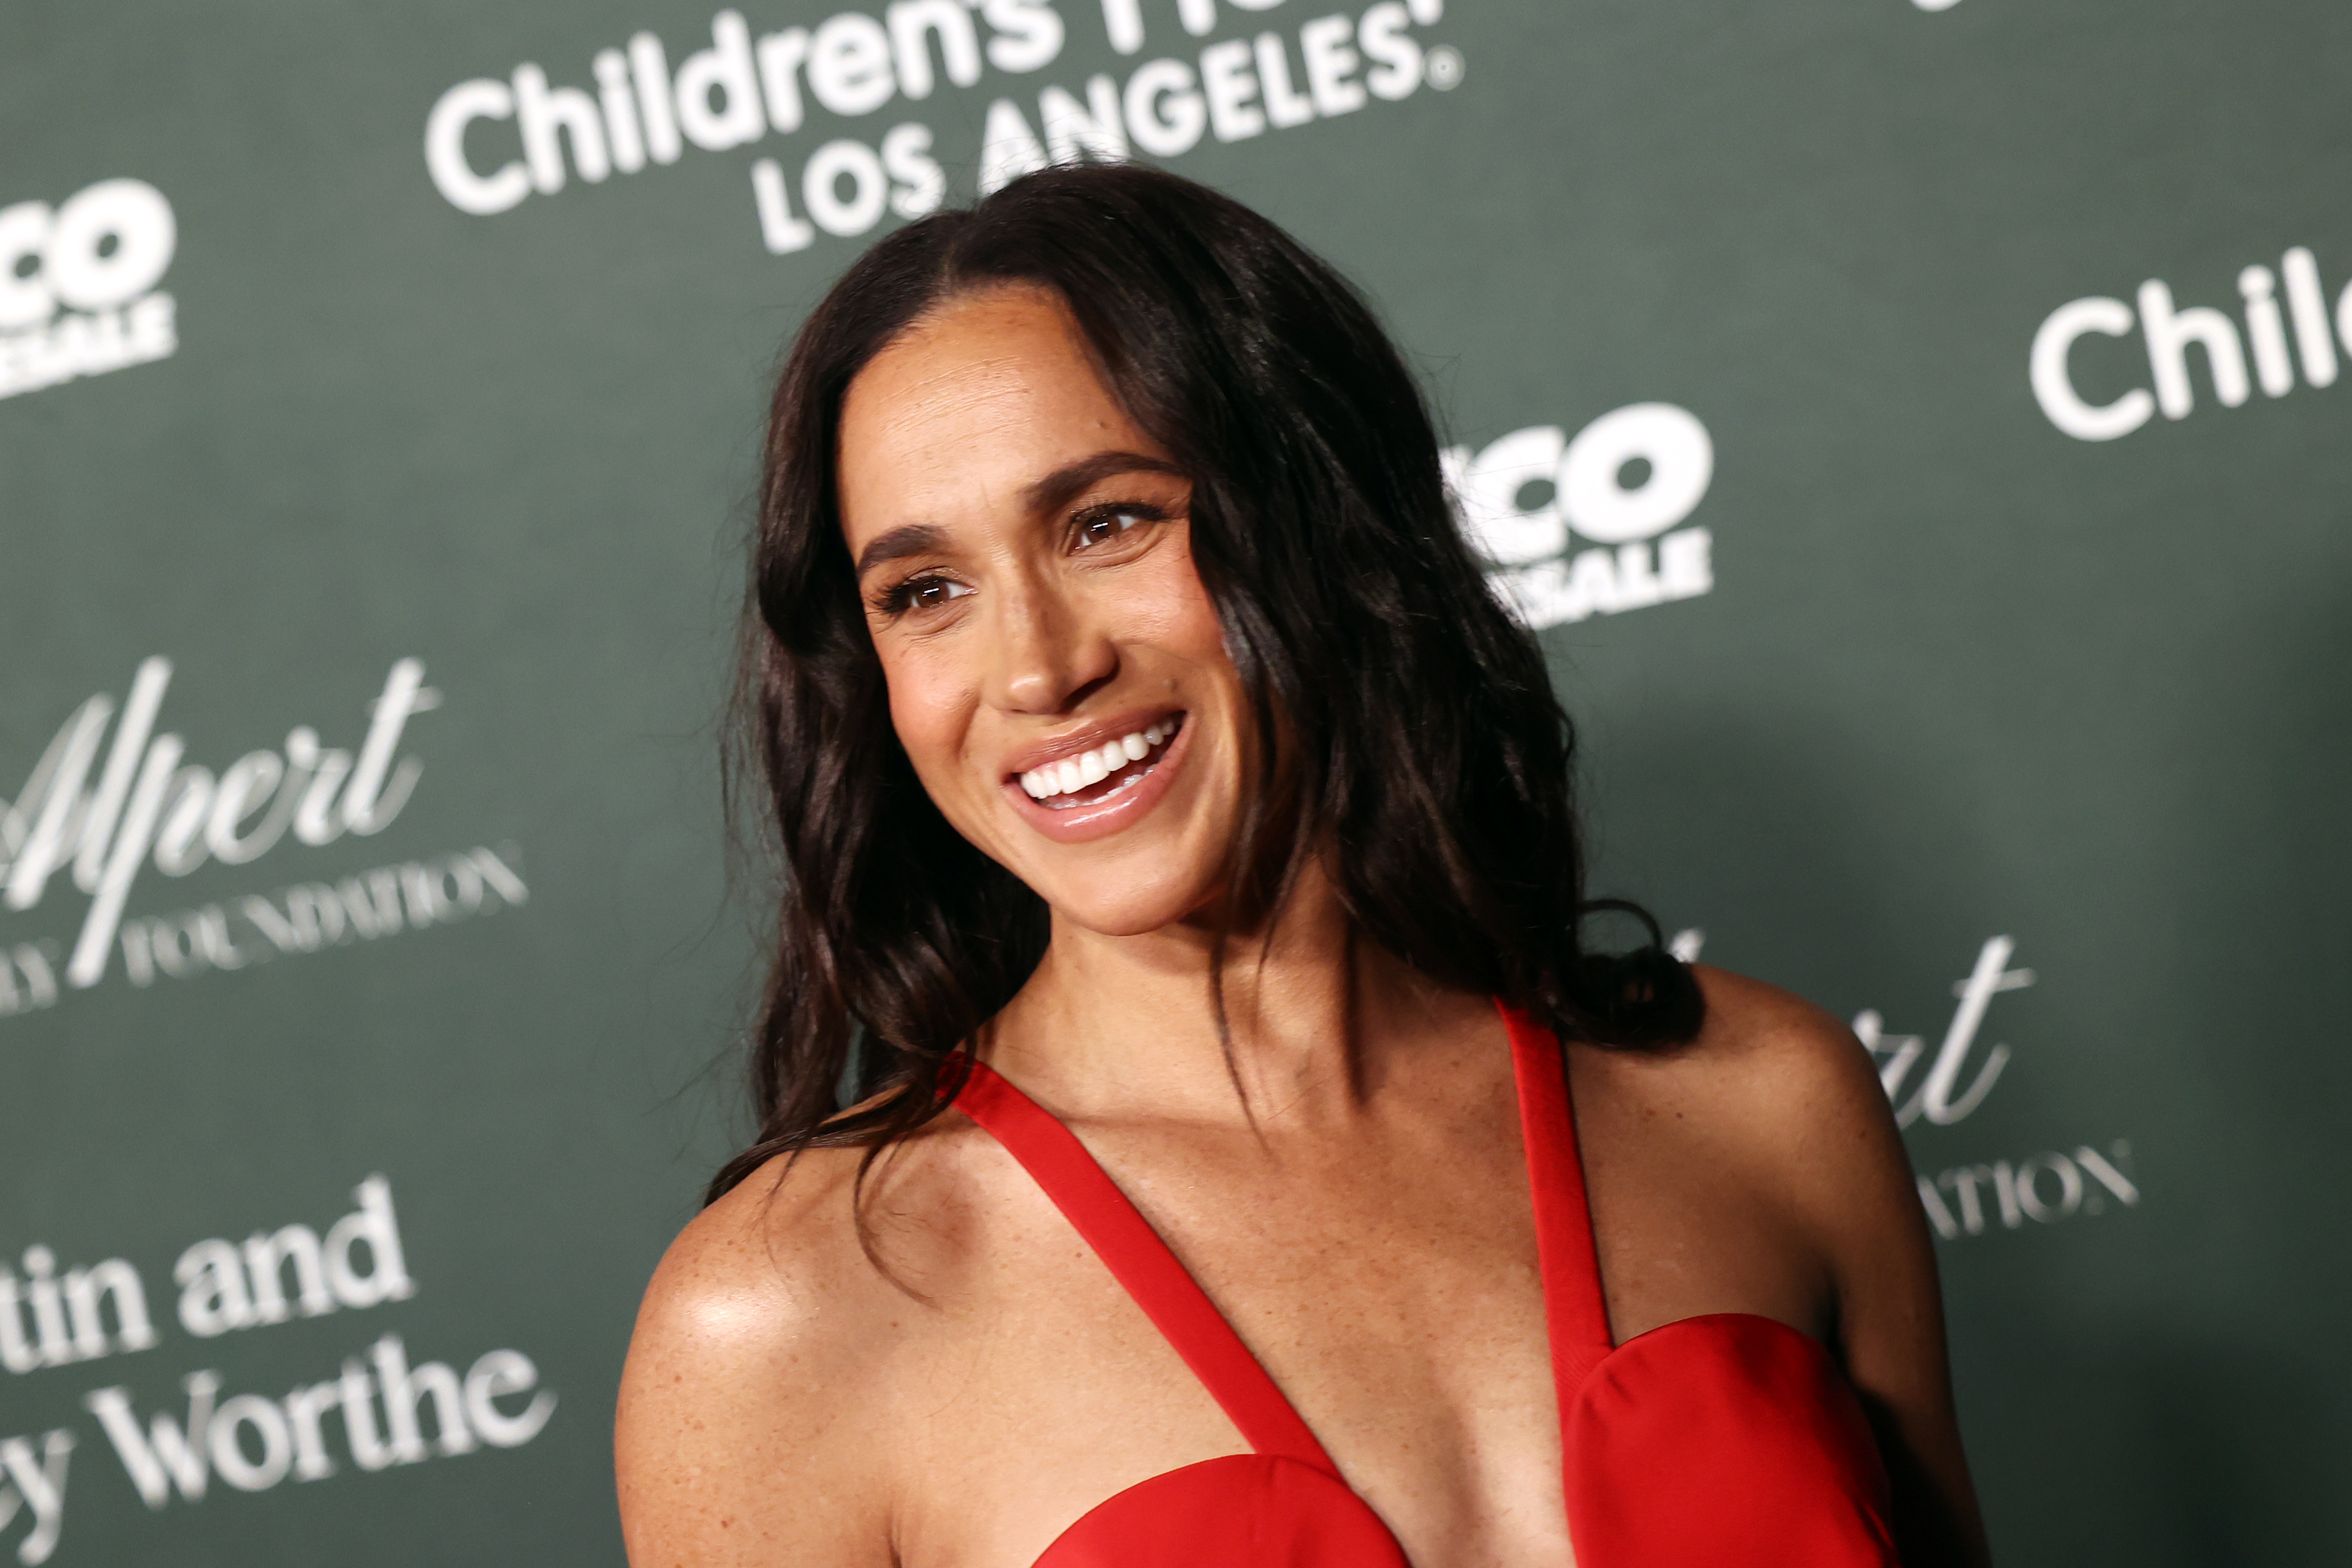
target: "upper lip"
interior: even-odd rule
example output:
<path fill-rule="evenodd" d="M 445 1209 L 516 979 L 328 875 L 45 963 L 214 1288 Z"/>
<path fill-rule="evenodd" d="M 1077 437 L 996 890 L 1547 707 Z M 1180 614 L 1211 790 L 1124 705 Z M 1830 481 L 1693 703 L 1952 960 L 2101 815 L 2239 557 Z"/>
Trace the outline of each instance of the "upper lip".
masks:
<path fill-rule="evenodd" d="M 1076 729 L 1014 752 L 1005 761 L 1006 777 L 1014 778 L 1039 768 L 1101 748 L 1105 743 L 1144 730 L 1156 722 L 1184 712 L 1180 707 L 1160 707 L 1136 710 Z"/>

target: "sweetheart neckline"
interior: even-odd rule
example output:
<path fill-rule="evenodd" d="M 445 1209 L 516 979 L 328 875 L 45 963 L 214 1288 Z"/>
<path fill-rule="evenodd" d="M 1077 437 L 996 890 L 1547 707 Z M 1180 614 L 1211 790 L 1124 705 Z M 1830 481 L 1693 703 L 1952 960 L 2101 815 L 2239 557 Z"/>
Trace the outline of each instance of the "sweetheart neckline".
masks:
<path fill-rule="evenodd" d="M 1114 1508 L 1131 1494 L 1176 1477 L 1239 1461 L 1254 1465 L 1297 1466 L 1337 1485 L 1359 1506 L 1388 1530 L 1387 1521 L 1336 1467 L 1328 1469 L 1293 1455 L 1248 1449 L 1188 1462 L 1129 1483 L 1090 1506 L 1061 1530 L 1032 1561 L 1032 1568 L 1047 1562 L 1065 1542 L 1097 1515 Z M 1555 1391 L 1563 1407 L 1574 1402 L 1602 1367 L 1621 1352 L 1666 1331 L 1698 1324 L 1726 1323 L 1759 1324 L 1801 1342 L 1811 1353 L 1834 1365 L 1834 1358 L 1825 1344 L 1813 1334 L 1765 1314 L 1742 1311 L 1722 1311 L 1696 1314 L 1659 1324 L 1614 1343 L 1586 1370 L 1573 1391 Z"/>
<path fill-rule="evenodd" d="M 1578 1547 L 1642 1543 L 1633 1556 L 1601 1554 L 1593 1563 L 1756 1564 L 1757 1521 L 1772 1520 L 1771 1541 L 1807 1537 L 1821 1563 L 1893 1568 L 1885 1478 L 1865 1415 L 1826 1342 L 1762 1312 L 1695 1313 L 1616 1341 L 1609 1324 L 1561 1047 L 1542 1025 L 1498 1003 L 1510 1038 L 1535 1226 L 1570 1533 Z M 1261 1515 L 1240 1500 L 1253 1495 L 1269 1524 L 1318 1522 L 1324 1546 L 1297 1560 L 1411 1568 L 1386 1520 L 1349 1484 L 1328 1452 L 1181 1260 L 1069 1129 L 984 1064 L 974 1060 L 953 1101 L 1024 1165 L 1230 1418 L 1249 1451 L 1215 1456 L 1137 1480 L 1093 1504 L 1053 1537 L 1031 1568 L 1098 1568 L 1105 1563 L 1138 1564 L 1136 1528 L 1150 1526 L 1151 1542 L 1181 1547 L 1138 1494 L 1163 1494 L 1203 1522 L 1192 1530 L 1202 1541 Z M 1663 1516 L 1642 1506 L 1651 1481 L 1676 1468 L 1694 1437 L 1745 1445 L 1759 1466 L 1713 1477 L 1697 1507 L 1683 1494 Z M 1155 1565 L 1192 1562 L 1155 1549 L 1143 1554 Z M 1250 1530 L 1240 1561 L 1252 1561 L 1261 1536 Z M 1717 1376 L 1679 1376 L 1678 1359 Z M 1790 1500 L 1819 1499 L 1810 1519 Z M 1663 1540 L 1679 1543 L 1664 1558 L 1650 1550 Z M 1622 1354 L 1627 1372 L 1603 1376 Z"/>
<path fill-rule="evenodd" d="M 1381 1517 L 1343 1478 L 1294 1456 L 1246 1450 L 1189 1462 L 1127 1485 L 1091 1506 L 1055 1534 L 1047 1546 L 1032 1559 L 1032 1565 L 1046 1563 L 1065 1542 L 1098 1515 L 1115 1507 L 1129 1495 L 1177 1477 L 1213 1468 L 1241 1464 L 1298 1468 L 1337 1485 L 1376 1519 Z"/>
<path fill-rule="evenodd" d="M 1768 1314 L 1748 1311 L 1727 1310 L 1696 1314 L 1656 1325 L 1612 1344 L 1602 1361 L 1627 1347 L 1658 1333 L 1694 1323 L 1729 1320 L 1758 1322 L 1797 1337 L 1834 1363 L 1834 1356 L 1826 1344 L 1816 1335 Z"/>

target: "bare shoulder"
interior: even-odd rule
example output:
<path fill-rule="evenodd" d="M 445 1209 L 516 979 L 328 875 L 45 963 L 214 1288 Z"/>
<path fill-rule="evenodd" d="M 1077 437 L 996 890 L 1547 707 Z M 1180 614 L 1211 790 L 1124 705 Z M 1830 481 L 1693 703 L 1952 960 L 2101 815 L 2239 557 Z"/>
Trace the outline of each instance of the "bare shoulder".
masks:
<path fill-rule="evenodd" d="M 873 1376 L 888 1352 L 866 1328 L 870 1313 L 826 1310 L 862 1289 L 850 1263 L 855 1229 L 845 1226 L 857 1152 L 821 1150 L 772 1162 L 700 1214 L 670 1246 L 645 1294 L 633 1336 L 616 1413 L 616 1469 L 625 1541 L 635 1568 L 691 1563 L 717 1568 L 857 1560 L 853 1546 L 885 1500 L 863 1486 L 829 1485 L 834 1467 L 824 1446 L 808 1440 L 832 1409 L 857 1410 L 856 1384 Z M 752 1477 L 795 1478 L 827 1499 L 827 1507 L 784 1518 L 766 1501 Z"/>
<path fill-rule="evenodd" d="M 1707 1021 L 1694 1056 L 1719 1078 L 1737 1124 L 1758 1141 L 1757 1151 L 1779 1164 L 1792 1196 L 1846 1273 L 1859 1256 L 1877 1256 L 1891 1229 L 1907 1231 L 1920 1226 L 1909 1167 L 1885 1095 L 1870 1056 L 1845 1023 L 1802 997 L 1758 980 L 1704 966 L 1696 970 L 1707 1002 Z"/>
<path fill-rule="evenodd" d="M 1685 1046 L 1649 1053 L 1585 1048 L 1586 1071 L 1606 1079 L 1611 1094 L 1628 1097 L 1646 1110 L 1700 1116 L 1715 1133 L 1736 1139 L 1749 1132 L 1792 1154 L 1820 1142 L 1849 1142 L 1894 1132 L 1884 1095 L 1867 1053 L 1845 1024 L 1811 1002 L 1769 984 L 1709 966 L 1693 966 L 1706 999 L 1706 1020 L 1699 1037 Z"/>
<path fill-rule="evenodd" d="M 1867 1052 L 1847 1025 L 1813 1003 L 1769 984 L 1709 966 L 1694 967 L 1706 1002 L 1706 1022 L 1687 1059 L 1757 1125 L 1775 1127 L 1780 1145 L 1796 1152 L 1816 1141 L 1875 1142 L 1894 1130 L 1883 1089 Z"/>
<path fill-rule="evenodd" d="M 616 1460 L 625 1535 L 635 1567 L 740 1568 L 887 1561 L 893 1479 L 886 1429 L 894 1389 L 919 1380 L 925 1319 L 905 1283 L 870 1259 L 856 1224 L 863 1150 L 822 1148 L 772 1161 L 704 1211 L 673 1242 L 646 1289 L 630 1347 L 616 1416 Z M 954 1159 L 955 1131 L 948 1128 L 895 1149 L 866 1173 L 864 1199 L 867 1214 L 928 1212 L 928 1191 L 953 1186 L 937 1167 Z M 932 1253 L 952 1247 L 952 1215 L 916 1227 Z M 892 1253 L 921 1273 L 938 1258 L 902 1245 Z"/>
<path fill-rule="evenodd" d="M 752 1374 L 765 1365 L 828 1350 L 855 1352 L 854 1344 L 828 1344 L 846 1324 L 824 1306 L 861 1289 L 851 1205 L 861 1151 L 820 1149 L 772 1160 L 697 1216 L 670 1245 L 646 1289 L 631 1344 L 631 1374 L 658 1363 L 676 1375 L 709 1368 L 731 1377 Z"/>
<path fill-rule="evenodd" d="M 1740 1214 L 1756 1213 L 1820 1269 L 1833 1347 L 1876 1426 L 1895 1489 L 1896 1530 L 1906 1563 L 1981 1565 L 1984 1544 L 1953 1415 L 1934 1251 L 1894 1117 L 1869 1055 L 1843 1022 L 1812 1004 L 1772 985 L 1710 967 L 1697 968 L 1707 1016 L 1700 1036 L 1687 1046 L 1654 1054 L 1578 1047 L 1574 1066 L 1634 1164 L 1654 1182 L 1686 1176 Z"/>
<path fill-rule="evenodd" d="M 1922 1229 L 1906 1154 L 1870 1056 L 1845 1025 L 1823 1009 L 1777 986 L 1712 967 L 1696 968 L 1707 1004 L 1704 1029 L 1689 1045 L 1654 1053 L 1580 1049 L 1580 1075 L 1601 1090 L 1623 1134 L 1769 1205 L 1795 1234 L 1804 1237 L 1832 1280 L 1848 1280 L 1886 1257 L 1888 1247 L 1916 1253 L 1912 1231 Z"/>

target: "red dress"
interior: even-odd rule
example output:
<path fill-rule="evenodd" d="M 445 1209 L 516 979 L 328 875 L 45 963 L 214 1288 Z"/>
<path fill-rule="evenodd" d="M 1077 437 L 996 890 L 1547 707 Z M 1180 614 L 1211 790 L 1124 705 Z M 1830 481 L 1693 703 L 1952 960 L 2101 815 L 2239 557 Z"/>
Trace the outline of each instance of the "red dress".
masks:
<path fill-rule="evenodd" d="M 1810 1336 L 1760 1315 L 1720 1313 L 1673 1322 L 1614 1345 L 1609 1333 L 1559 1044 L 1541 1026 L 1507 1009 L 1564 1446 L 1566 1506 L 1578 1568 L 1875 1568 L 1895 1563 L 1883 1465 L 1855 1394 L 1826 1352 Z M 1255 1451 L 1188 1465 L 1121 1490 L 1076 1521 L 1039 1557 L 1036 1568 L 1409 1568 L 1384 1521 L 1345 1482 L 1317 1438 L 1188 1272 L 1072 1133 L 999 1075 L 977 1063 L 956 1102 L 1031 1173 L 1213 1394 Z"/>

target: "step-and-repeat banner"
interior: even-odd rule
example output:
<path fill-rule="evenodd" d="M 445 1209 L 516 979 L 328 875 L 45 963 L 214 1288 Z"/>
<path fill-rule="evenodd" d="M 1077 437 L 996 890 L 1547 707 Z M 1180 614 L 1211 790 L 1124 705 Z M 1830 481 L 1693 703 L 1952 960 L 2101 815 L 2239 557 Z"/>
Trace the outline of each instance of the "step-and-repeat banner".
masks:
<path fill-rule="evenodd" d="M 1433 387 L 1463 514 L 1585 729 L 1602 888 L 1649 900 L 1685 951 L 1801 990 L 1853 1021 L 1906 1129 L 1945 1275 L 1963 1422 L 1997 1551 L 2007 1564 L 2340 1563 L 2352 1550 L 2346 1028 L 2352 637 L 2352 15 L 2309 0 L 2149 7 L 2074 0 L 554 0 L 311 6 L 10 0 L 0 99 L 0 1548 L 24 1565 L 618 1564 L 608 1419 L 636 1294 L 739 1125 L 729 1091 L 755 947 L 730 892 L 712 761 L 766 381 L 800 315 L 875 235 L 1054 159 L 1148 158 L 1256 204 L 1365 284 Z"/>

